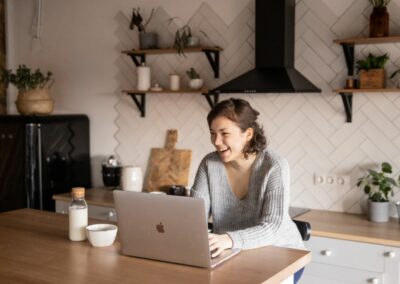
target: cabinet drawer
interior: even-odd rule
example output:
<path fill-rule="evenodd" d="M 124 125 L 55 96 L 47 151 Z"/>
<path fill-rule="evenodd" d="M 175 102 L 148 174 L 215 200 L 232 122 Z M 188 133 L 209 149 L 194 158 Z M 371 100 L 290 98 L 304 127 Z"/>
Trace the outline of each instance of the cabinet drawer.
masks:
<path fill-rule="evenodd" d="M 88 205 L 88 217 L 91 218 L 110 221 L 117 221 L 116 214 L 116 212 L 114 208 L 100 206 L 92 205 Z M 68 214 L 69 212 L 69 204 L 70 203 L 57 200 L 56 203 L 56 212 L 59 213 L 64 214 Z"/>
<path fill-rule="evenodd" d="M 331 265 L 318 263 L 312 263 L 306 266 L 304 273 L 300 281 L 301 284 L 366 284 L 374 283 L 375 284 L 385 284 L 384 279 L 384 274 L 382 273 L 373 272 Z"/>
<path fill-rule="evenodd" d="M 385 250 L 384 246 L 357 242 L 340 240 L 328 238 L 312 237 L 306 244 L 307 247 L 312 253 L 313 262 L 329 264 L 346 267 L 377 272 L 384 272 Z"/>
<path fill-rule="evenodd" d="M 114 208 L 91 205 L 88 205 L 88 214 L 89 218 L 93 218 L 98 219 L 112 221 L 117 221 L 116 214 L 116 212 Z"/>

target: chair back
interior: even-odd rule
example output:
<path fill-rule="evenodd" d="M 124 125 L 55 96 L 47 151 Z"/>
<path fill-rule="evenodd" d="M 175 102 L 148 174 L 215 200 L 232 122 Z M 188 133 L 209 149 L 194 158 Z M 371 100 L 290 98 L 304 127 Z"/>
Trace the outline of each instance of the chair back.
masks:
<path fill-rule="evenodd" d="M 294 220 L 293 221 L 296 225 L 300 233 L 303 240 L 304 241 L 306 241 L 310 239 L 311 233 L 311 227 L 310 223 L 304 221 Z"/>

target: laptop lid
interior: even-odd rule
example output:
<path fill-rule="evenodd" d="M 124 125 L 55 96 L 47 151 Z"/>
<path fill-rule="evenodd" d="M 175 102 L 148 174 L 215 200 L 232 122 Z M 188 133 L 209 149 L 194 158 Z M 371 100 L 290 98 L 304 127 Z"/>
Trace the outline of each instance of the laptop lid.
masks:
<path fill-rule="evenodd" d="M 124 191 L 114 190 L 114 201 L 117 213 L 117 217 L 119 229 L 119 235 L 123 254 L 139 257 L 196 266 L 205 267 L 212 267 L 211 262 L 211 255 L 209 249 L 207 224 L 204 200 L 199 198 L 192 198 L 177 196 L 160 195 L 138 192 Z"/>

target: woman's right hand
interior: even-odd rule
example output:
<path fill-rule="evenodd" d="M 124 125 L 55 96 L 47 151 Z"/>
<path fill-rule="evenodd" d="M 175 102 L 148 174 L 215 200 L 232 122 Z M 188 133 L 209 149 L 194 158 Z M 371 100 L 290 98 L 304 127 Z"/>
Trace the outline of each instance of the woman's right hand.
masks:
<path fill-rule="evenodd" d="M 210 251 L 212 252 L 211 257 L 216 257 L 224 251 L 224 250 L 232 248 L 233 244 L 232 240 L 229 236 L 228 234 L 222 234 L 222 235 L 210 233 L 208 235 Z"/>

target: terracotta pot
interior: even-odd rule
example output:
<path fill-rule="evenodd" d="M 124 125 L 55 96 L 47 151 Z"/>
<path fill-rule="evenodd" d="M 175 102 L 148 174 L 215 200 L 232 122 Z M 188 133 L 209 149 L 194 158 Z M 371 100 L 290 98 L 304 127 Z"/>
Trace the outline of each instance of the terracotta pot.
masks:
<path fill-rule="evenodd" d="M 20 114 L 27 115 L 36 115 L 34 114 L 42 115 L 49 114 L 53 112 L 54 107 L 54 103 L 50 95 L 49 89 L 46 88 L 42 89 L 36 89 L 25 91 L 20 91 L 17 98 L 16 105 L 17 109 Z"/>
<path fill-rule="evenodd" d="M 370 21 L 369 25 L 370 33 L 370 37 L 381 37 L 388 36 L 389 32 L 389 15 L 386 7 L 375 7 L 372 12 L 370 16 Z"/>

